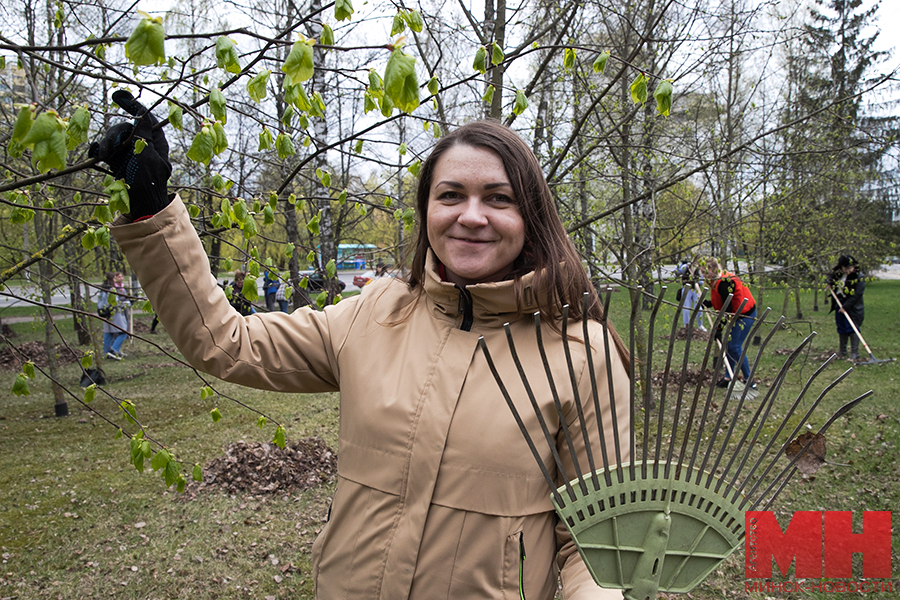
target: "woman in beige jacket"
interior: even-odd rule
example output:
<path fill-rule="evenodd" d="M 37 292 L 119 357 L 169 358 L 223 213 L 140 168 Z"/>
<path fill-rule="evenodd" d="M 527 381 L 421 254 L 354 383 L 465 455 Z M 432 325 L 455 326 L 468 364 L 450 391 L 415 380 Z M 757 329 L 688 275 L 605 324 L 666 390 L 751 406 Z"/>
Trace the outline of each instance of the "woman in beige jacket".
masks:
<path fill-rule="evenodd" d="M 158 196 L 167 181 L 158 179 L 149 198 L 133 196 L 131 214 L 120 218 L 113 231 L 162 321 L 189 363 L 220 378 L 258 388 L 294 392 L 340 391 L 340 436 L 337 486 L 327 524 L 312 547 L 316 598 L 448 599 L 553 598 L 561 581 L 564 598 L 620 598 L 621 592 L 597 588 L 550 503 L 550 491 L 477 345 L 482 335 L 532 437 L 542 439 L 541 431 L 509 352 L 502 324 L 509 322 L 518 353 L 551 431 L 562 431 L 537 347 L 531 314 L 539 310 L 554 327 L 543 327 L 544 343 L 580 465 L 588 464 L 559 332 L 559 307 L 567 302 L 578 317 L 582 292 L 591 293 L 590 323 L 593 349 L 603 349 L 600 305 L 559 220 L 537 161 L 520 137 L 498 124 L 480 122 L 466 125 L 441 140 L 423 166 L 417 196 L 420 227 L 409 283 L 385 277 L 323 312 L 304 307 L 291 314 L 271 313 L 242 316 L 235 312 L 210 273 L 208 261 L 181 200 Z M 621 439 L 627 439 L 629 428 L 627 357 L 617 336 L 610 357 L 595 351 L 594 361 L 610 457 L 614 406 Z M 572 343 L 577 388 L 596 455 L 600 440 L 583 346 Z M 151 132 L 153 117 L 122 95 L 115 100 L 137 117 L 135 135 L 153 141 L 139 157 L 168 164 L 162 131 Z M 558 432 L 556 445 L 569 479 L 576 475 L 569 446 Z M 112 165 L 121 151 L 120 134 L 97 154 Z M 150 177 L 166 169 L 138 164 L 132 170 Z M 544 464 L 561 480 L 548 446 L 542 452 Z M 611 367 L 613 390 L 608 387 L 607 360 Z"/>

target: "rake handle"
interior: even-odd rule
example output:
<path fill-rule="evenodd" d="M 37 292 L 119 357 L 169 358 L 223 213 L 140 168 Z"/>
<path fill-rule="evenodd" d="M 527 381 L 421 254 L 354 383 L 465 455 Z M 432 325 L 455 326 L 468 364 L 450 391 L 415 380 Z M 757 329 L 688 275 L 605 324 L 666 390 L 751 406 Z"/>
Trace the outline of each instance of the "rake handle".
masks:
<path fill-rule="evenodd" d="M 871 357 L 873 354 L 871 350 L 853 321 L 850 316 L 844 309 L 840 301 L 831 286 L 827 286 L 829 291 L 837 304 L 839 310 L 843 312 L 851 327 L 864 346 Z"/>
<path fill-rule="evenodd" d="M 728 359 L 727 352 L 725 352 L 723 358 L 724 363 L 730 380 L 734 380 L 735 378 L 733 370 Z M 705 314 L 709 323 L 711 333 L 715 335 L 713 322 L 711 316 L 708 311 L 703 311 Z M 714 338 L 720 351 L 723 352 L 723 344 L 718 338 Z M 699 294 L 699 286 L 695 283 L 693 287 Z"/>

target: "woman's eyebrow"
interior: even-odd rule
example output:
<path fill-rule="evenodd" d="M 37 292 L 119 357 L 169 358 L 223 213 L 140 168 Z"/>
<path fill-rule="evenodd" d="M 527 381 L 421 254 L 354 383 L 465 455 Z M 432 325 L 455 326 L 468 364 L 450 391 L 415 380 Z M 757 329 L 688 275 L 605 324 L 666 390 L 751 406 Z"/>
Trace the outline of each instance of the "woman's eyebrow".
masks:
<path fill-rule="evenodd" d="M 450 180 L 443 180 L 436 183 L 435 188 L 441 185 L 445 185 L 452 188 L 459 189 L 466 187 L 461 183 L 456 181 Z M 484 185 L 483 188 L 488 190 L 505 187 L 512 187 L 509 182 L 492 182 Z"/>

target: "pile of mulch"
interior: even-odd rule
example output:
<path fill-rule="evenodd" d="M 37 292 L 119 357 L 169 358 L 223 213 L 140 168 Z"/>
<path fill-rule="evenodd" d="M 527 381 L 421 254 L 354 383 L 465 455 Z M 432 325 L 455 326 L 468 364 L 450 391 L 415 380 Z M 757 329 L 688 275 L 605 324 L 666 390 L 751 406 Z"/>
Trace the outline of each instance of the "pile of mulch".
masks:
<path fill-rule="evenodd" d="M 701 373 L 699 369 L 689 369 L 686 374 L 685 385 L 693 387 L 700 385 L 707 386 L 712 384 L 712 371 L 706 369 Z M 673 369 L 668 372 L 668 386 L 677 386 L 681 385 L 682 370 Z M 664 380 L 664 372 L 661 371 L 653 374 L 652 379 L 652 385 L 655 387 L 661 387 Z"/>
<path fill-rule="evenodd" d="M 20 370 L 24 362 L 31 361 L 38 367 L 47 367 L 48 361 L 45 343 L 41 341 L 34 341 L 17 345 L 14 349 L 8 346 L 0 350 L 0 370 Z M 54 345 L 54 351 L 57 357 L 57 361 L 60 366 L 69 364 L 77 361 L 82 357 L 66 346 L 60 345 Z"/>
<path fill-rule="evenodd" d="M 203 467 L 203 482 L 190 481 L 186 487 L 184 498 L 190 500 L 202 493 L 216 492 L 233 493 L 245 493 L 253 495 L 288 495 L 311 488 L 331 480 L 337 472 L 337 455 L 318 437 L 308 437 L 281 448 L 271 443 L 237 441 L 228 445 L 223 456 L 213 459 Z"/>

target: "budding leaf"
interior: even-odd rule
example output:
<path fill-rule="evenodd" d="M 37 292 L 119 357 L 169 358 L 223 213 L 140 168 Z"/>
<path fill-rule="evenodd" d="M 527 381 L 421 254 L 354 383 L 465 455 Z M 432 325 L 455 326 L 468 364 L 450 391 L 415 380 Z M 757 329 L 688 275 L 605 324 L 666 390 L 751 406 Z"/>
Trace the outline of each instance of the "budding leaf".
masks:
<path fill-rule="evenodd" d="M 210 111 L 214 118 L 222 122 L 223 124 L 227 122 L 226 99 L 223 93 L 218 88 L 214 88 L 209 95 L 209 103 Z"/>
<path fill-rule="evenodd" d="M 424 26 L 424 23 L 421 16 L 419 12 L 414 10 L 411 10 L 404 13 L 404 17 L 411 30 L 417 33 L 421 32 Z"/>
<path fill-rule="evenodd" d="M 176 130 L 183 130 L 183 111 L 182 106 L 169 102 L 168 107 L 168 118 L 170 123 Z"/>
<path fill-rule="evenodd" d="M 96 384 L 92 384 L 85 388 L 84 392 L 83 401 L 86 404 L 88 404 L 94 400 L 96 395 Z"/>
<path fill-rule="evenodd" d="M 221 35 L 216 42 L 215 53 L 216 57 L 217 67 L 238 75 L 241 71 L 238 54 L 234 42 L 229 38 Z"/>
<path fill-rule="evenodd" d="M 87 134 L 90 123 L 90 114 L 87 108 L 82 106 L 75 111 L 69 119 L 66 131 L 67 143 L 67 149 L 72 150 L 80 144 L 87 140 Z"/>
<path fill-rule="evenodd" d="M 285 445 L 285 432 L 283 427 L 279 426 L 277 429 L 273 439 L 273 443 L 275 443 L 278 447 L 283 449 Z"/>
<path fill-rule="evenodd" d="M 504 54 L 500 46 L 496 42 L 492 42 L 491 65 L 499 65 L 504 59 Z"/>
<path fill-rule="evenodd" d="M 406 27 L 406 23 L 401 12 L 396 12 L 393 18 L 391 30 L 390 35 L 392 37 L 404 31 Z"/>
<path fill-rule="evenodd" d="M 247 90 L 251 99 L 258 103 L 262 101 L 266 96 L 267 92 L 266 88 L 268 80 L 271 74 L 269 70 L 264 70 L 251 79 L 247 84 Z"/>
<path fill-rule="evenodd" d="M 475 57 L 473 63 L 473 69 L 481 73 L 485 73 L 486 71 L 485 63 L 486 57 L 486 50 L 484 46 L 482 46 L 477 49 Z"/>
<path fill-rule="evenodd" d="M 670 80 L 661 80 L 654 92 L 654 98 L 656 99 L 658 115 L 669 116 L 672 103 L 673 86 Z"/>
<path fill-rule="evenodd" d="M 491 104 L 495 91 L 494 85 L 490 84 L 487 88 L 482 98 L 482 101 L 488 104 Z"/>
<path fill-rule="evenodd" d="M 638 104 L 642 104 L 647 101 L 648 85 L 647 87 L 648 79 L 644 73 L 640 73 L 630 85 L 630 95 L 634 103 Z"/>
<path fill-rule="evenodd" d="M 34 121 L 26 134 L 21 141 L 21 145 L 32 149 L 32 162 L 42 174 L 53 168 L 61 169 L 65 167 L 67 152 L 65 131 L 67 127 L 55 111 L 50 110 L 40 114 Z"/>
<path fill-rule="evenodd" d="M 199 464 L 195 464 L 192 471 L 192 478 L 194 481 L 201 482 L 203 481 L 202 470 Z"/>
<path fill-rule="evenodd" d="M 213 126 L 213 132 L 214 144 L 213 151 L 216 156 L 229 147 L 228 146 L 228 140 L 223 125 L 217 121 Z"/>
<path fill-rule="evenodd" d="M 336 0 L 334 16 L 339 21 L 349 20 L 354 11 L 351 0 Z"/>
<path fill-rule="evenodd" d="M 330 259 L 326 265 L 325 269 L 328 275 L 333 278 L 336 277 L 336 265 L 334 259 Z"/>
<path fill-rule="evenodd" d="M 386 67 L 384 79 L 384 87 L 385 93 L 401 111 L 411 113 L 419 104 L 419 88 L 415 70 L 415 58 L 404 53 L 400 49 L 396 49 L 391 54 Z"/>
<path fill-rule="evenodd" d="M 608 60 L 610 56 L 610 52 L 602 52 L 595 60 L 592 66 L 595 73 L 603 73 L 605 69 Z"/>
<path fill-rule="evenodd" d="M 264 416 L 260 416 L 257 421 L 257 425 L 261 430 L 267 423 L 267 418 Z"/>
<path fill-rule="evenodd" d="M 304 38 L 294 43 L 290 52 L 282 67 L 282 71 L 288 75 L 295 84 L 308 80 L 312 77 L 314 68 L 313 61 L 313 48 L 309 40 Z"/>
<path fill-rule="evenodd" d="M 334 45 L 334 34 L 332 29 L 328 24 L 323 24 L 323 27 L 321 35 L 321 45 L 332 46 Z"/>
<path fill-rule="evenodd" d="M 191 146 L 186 156 L 190 159 L 208 166 L 213 156 L 214 149 L 216 145 L 216 141 L 213 136 L 213 133 L 208 126 L 203 126 L 193 140 Z"/>
<path fill-rule="evenodd" d="M 166 61 L 164 45 L 165 35 L 163 27 L 163 19 L 159 17 L 154 18 L 147 15 L 135 28 L 125 44 L 125 56 L 138 66 L 161 64 Z"/>
<path fill-rule="evenodd" d="M 217 422 L 222 419 L 222 416 L 217 406 L 210 411 L 210 415 L 213 421 L 213 422 Z"/>
<path fill-rule="evenodd" d="M 271 149 L 273 144 L 273 140 L 271 132 L 268 128 L 264 127 L 263 128 L 259 135 L 259 142 L 258 151 L 262 151 Z"/>
<path fill-rule="evenodd" d="M 135 141 L 133 151 L 134 154 L 137 155 L 141 154 L 144 149 L 147 145 L 147 143 L 143 138 L 139 138 Z"/>
<path fill-rule="evenodd" d="M 19 373 L 16 378 L 16 379 L 12 388 L 12 392 L 17 396 L 28 395 L 31 393 L 28 385 L 26 376 L 22 373 Z"/>
<path fill-rule="evenodd" d="M 408 172 L 415 177 L 418 177 L 422 165 L 420 160 L 417 160 L 411 164 L 408 168 Z"/>
<path fill-rule="evenodd" d="M 528 104 L 527 98 L 522 90 L 517 90 L 515 99 L 515 103 L 513 109 L 514 114 L 519 115 L 527 108 Z"/>
<path fill-rule="evenodd" d="M 289 135 L 282 133 L 278 135 L 276 142 L 276 148 L 279 158 L 284 159 L 289 157 L 295 154 L 295 149 L 292 141 Z"/>

